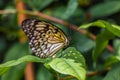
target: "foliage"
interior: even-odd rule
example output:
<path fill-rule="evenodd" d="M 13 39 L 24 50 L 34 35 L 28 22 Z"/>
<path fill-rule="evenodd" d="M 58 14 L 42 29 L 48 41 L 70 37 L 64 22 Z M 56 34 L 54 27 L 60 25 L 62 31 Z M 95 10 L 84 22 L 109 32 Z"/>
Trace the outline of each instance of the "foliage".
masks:
<path fill-rule="evenodd" d="M 120 33 L 120 19 L 120 14 L 119 16 L 120 10 L 120 0 L 85 0 L 31 0 L 20 0 L 24 3 L 26 10 L 20 13 L 24 14 L 29 17 L 33 17 L 38 18 L 43 20 L 47 20 L 49 18 L 47 17 L 42 18 L 41 16 L 35 15 L 35 12 L 40 12 L 44 14 L 46 14 L 50 16 L 53 16 L 53 18 L 50 22 L 56 25 L 64 31 L 68 37 L 70 41 L 70 44 L 66 48 L 62 50 L 57 53 L 55 58 L 47 57 L 49 58 L 43 59 L 39 58 L 31 55 L 31 50 L 30 50 L 28 45 L 29 45 L 25 35 L 21 32 L 20 24 L 18 24 L 19 19 L 18 14 L 17 6 L 16 6 L 19 1 L 17 0 L 16 1 L 12 0 L 1 0 L 0 3 L 0 58 L 0 80 L 21 80 L 25 77 L 24 72 L 27 63 L 30 62 L 34 62 L 35 72 L 35 79 L 38 80 L 57 80 L 55 79 L 62 80 L 107 80 L 119 80 L 120 68 Z M 60 19 L 58 20 L 63 20 L 63 22 L 68 21 L 67 25 L 69 24 L 73 24 L 78 25 L 77 30 L 77 31 L 73 30 L 69 28 L 70 26 L 66 27 L 60 22 L 54 23 L 51 21 L 55 18 L 54 17 Z M 95 35 L 96 35 L 96 40 L 92 40 L 91 33 Z M 87 30 L 86 34 L 84 34 L 80 33 L 80 30 Z M 91 74 L 95 72 L 97 74 Z M 108 70 L 106 69 L 111 68 Z M 47 75 L 48 77 L 45 76 Z"/>
<path fill-rule="evenodd" d="M 53 69 L 59 72 L 59 73 L 72 75 L 73 76 L 79 79 L 79 80 L 83 80 L 85 79 L 85 75 L 86 71 L 85 70 L 82 66 L 86 66 L 83 64 L 85 64 L 82 59 L 83 59 L 83 56 L 79 54 L 78 53 L 75 49 L 71 47 L 72 48 L 67 48 L 69 49 L 69 53 L 66 52 L 67 50 L 64 51 L 65 54 L 69 54 L 69 56 L 74 56 L 72 59 L 60 58 L 55 58 L 52 60 L 48 58 L 46 59 L 41 59 L 37 57 L 29 55 L 23 57 L 18 59 L 19 60 L 12 60 L 0 65 L 0 75 L 1 75 L 7 71 L 13 66 L 15 66 L 21 63 L 26 62 L 39 62 L 46 63 L 47 68 L 49 66 Z M 74 55 L 78 56 L 76 60 L 76 58 Z M 78 60 L 79 59 L 81 60 Z M 82 62 L 84 63 L 81 63 Z"/>

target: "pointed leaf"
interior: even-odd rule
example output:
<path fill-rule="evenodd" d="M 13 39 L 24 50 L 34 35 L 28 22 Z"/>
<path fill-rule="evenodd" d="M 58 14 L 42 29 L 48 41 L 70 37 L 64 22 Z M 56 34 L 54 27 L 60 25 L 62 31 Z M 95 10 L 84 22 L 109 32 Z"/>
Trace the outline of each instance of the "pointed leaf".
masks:
<path fill-rule="evenodd" d="M 62 17 L 63 19 L 67 19 L 74 13 L 77 8 L 78 4 L 78 1 L 76 0 L 69 0 L 69 1 L 66 12 L 64 13 Z"/>
<path fill-rule="evenodd" d="M 12 60 L 2 64 L 0 64 L 0 75 L 7 71 L 7 69 L 8 71 L 10 67 L 15 66 L 21 63 L 26 62 L 46 62 L 48 59 L 49 58 L 45 59 L 41 59 L 37 57 L 31 55 L 27 55 L 27 56 L 22 57 L 17 60 Z"/>
<path fill-rule="evenodd" d="M 105 28 L 105 25 L 103 20 L 97 20 L 97 21 L 85 24 L 82 25 L 78 28 L 82 29 L 80 28 L 86 29 L 92 26 L 97 26 L 98 27 Z"/>
<path fill-rule="evenodd" d="M 28 50 L 29 52 L 28 47 L 29 49 L 28 44 L 24 43 L 16 43 L 12 46 L 10 46 L 12 47 L 8 50 L 4 59 L 4 62 L 15 59 L 17 59 L 25 55 L 27 54 L 25 53 L 29 53 Z M 19 54 L 19 55 L 18 56 L 18 54 Z"/>
<path fill-rule="evenodd" d="M 63 58 L 65 58 L 69 59 L 67 58 L 75 60 L 75 62 L 83 64 L 81 65 L 85 67 L 86 67 L 85 63 L 85 59 L 84 58 L 82 54 L 81 56 L 81 53 L 77 51 L 74 47 L 70 47 L 68 48 L 62 52 L 63 55 L 64 53 Z"/>
<path fill-rule="evenodd" d="M 44 67 L 40 65 L 39 68 L 38 70 L 37 68 L 36 80 L 53 80 L 53 75 Z M 47 78 L 46 76 L 47 74 Z"/>
<path fill-rule="evenodd" d="M 120 35 L 120 26 L 113 24 L 103 20 L 97 20 L 97 21 L 90 23 L 81 25 L 79 28 L 80 30 L 81 28 L 84 29 L 94 26 L 102 28 L 104 28 L 109 31 L 111 32 L 115 35 L 119 37 L 120 37 L 119 33 Z"/>
<path fill-rule="evenodd" d="M 115 52 L 114 53 L 118 56 L 120 57 L 120 39 L 115 39 L 113 44 L 114 46 Z"/>
<path fill-rule="evenodd" d="M 118 62 L 120 62 L 120 57 L 116 56 L 112 56 L 108 59 L 107 60 L 104 65 L 106 67 L 110 66 Z"/>
<path fill-rule="evenodd" d="M 113 37 L 114 39 L 114 35 L 110 32 L 106 30 L 105 31 L 97 36 L 96 40 L 96 44 L 95 48 L 93 52 L 93 55 L 92 56 L 94 61 L 96 61 L 98 57 L 102 52 L 104 50 L 108 43 L 108 40 L 112 39 Z"/>
<path fill-rule="evenodd" d="M 111 26 L 111 24 L 106 22 L 105 25 L 106 25 L 106 29 L 113 33 L 115 35 L 119 37 L 120 37 L 120 26 L 112 24 Z"/>
<path fill-rule="evenodd" d="M 120 78 L 120 63 L 118 64 L 117 64 L 111 69 L 103 80 L 119 80 Z"/>
<path fill-rule="evenodd" d="M 76 49 L 80 51 L 82 53 L 84 53 L 90 50 L 95 46 L 95 42 L 94 41 L 90 39 L 86 36 L 83 35 L 78 32 L 74 32 L 71 37 L 72 41 L 71 39 L 71 43 L 72 45 L 70 46 L 76 47 Z"/>
<path fill-rule="evenodd" d="M 89 12 L 91 13 L 92 17 L 96 18 L 97 17 L 101 17 L 108 16 L 117 12 L 120 10 L 120 1 L 118 0 L 114 1 L 109 1 L 102 3 L 96 5 L 90 8 Z"/>
<path fill-rule="evenodd" d="M 51 65 L 49 66 L 58 72 L 64 74 L 70 75 L 75 77 L 79 80 L 85 80 L 86 72 L 86 71 L 83 67 L 82 68 L 80 63 L 76 63 L 75 61 L 71 59 L 59 58 L 55 58 L 55 59 L 48 63 L 48 65 Z"/>
<path fill-rule="evenodd" d="M 10 69 L 10 70 L 6 72 L 6 73 L 1 76 L 1 80 L 21 80 L 24 74 L 24 71 L 26 64 L 21 64 L 16 66 L 15 66 L 11 68 Z M 11 75 L 11 73 L 12 73 L 12 74 Z"/>

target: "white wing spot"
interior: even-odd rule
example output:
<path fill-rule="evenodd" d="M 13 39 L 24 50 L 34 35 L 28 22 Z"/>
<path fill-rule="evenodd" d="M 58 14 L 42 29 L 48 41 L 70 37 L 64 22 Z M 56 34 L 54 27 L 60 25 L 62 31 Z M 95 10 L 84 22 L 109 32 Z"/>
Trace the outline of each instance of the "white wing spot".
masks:
<path fill-rule="evenodd" d="M 36 50 L 34 49 L 36 48 L 32 48 L 32 51 Z"/>

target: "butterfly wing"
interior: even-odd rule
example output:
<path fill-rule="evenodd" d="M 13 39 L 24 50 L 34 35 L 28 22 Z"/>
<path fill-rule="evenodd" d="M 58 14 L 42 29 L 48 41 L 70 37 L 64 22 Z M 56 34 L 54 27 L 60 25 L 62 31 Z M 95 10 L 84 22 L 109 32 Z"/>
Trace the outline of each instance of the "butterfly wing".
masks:
<path fill-rule="evenodd" d="M 64 33 L 58 28 L 52 24 L 51 24 L 47 22 L 35 19 L 27 19 L 23 21 L 22 24 L 22 28 L 25 33 L 29 39 L 29 44 L 31 48 L 33 53 L 37 56 L 42 57 L 40 58 L 45 58 L 49 56 L 53 56 L 57 51 L 64 47 L 68 44 L 68 40 Z"/>

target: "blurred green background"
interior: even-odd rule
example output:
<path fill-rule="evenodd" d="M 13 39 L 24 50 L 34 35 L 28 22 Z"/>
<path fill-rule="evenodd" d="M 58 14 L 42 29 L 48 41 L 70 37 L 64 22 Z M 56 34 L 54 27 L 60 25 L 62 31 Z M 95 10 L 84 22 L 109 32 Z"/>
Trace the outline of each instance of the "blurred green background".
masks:
<path fill-rule="evenodd" d="M 66 21 L 72 24 L 79 26 L 83 24 L 98 20 L 100 19 L 108 21 L 112 23 L 120 25 L 120 0 L 22 0 L 25 5 L 26 9 L 26 10 L 35 11 L 39 11 L 50 16 L 52 16 Z M 28 42 L 28 41 L 21 43 L 20 40 L 21 37 L 26 37 L 22 34 L 21 33 L 21 29 L 19 23 L 18 25 L 18 20 L 19 20 L 17 16 L 16 1 L 14 0 L 0 0 L 0 63 L 1 63 L 14 59 L 18 59 L 18 58 L 31 53 L 29 49 Z M 78 49 L 84 56 L 86 60 L 87 68 L 89 71 L 94 70 L 94 63 L 92 60 L 91 56 L 92 50 L 95 45 L 95 41 L 94 41 L 86 36 L 87 35 L 83 35 L 77 32 L 58 23 L 55 23 L 51 21 L 54 24 L 60 27 L 66 34 L 70 39 L 70 45 L 68 46 L 72 46 Z M 18 67 L 13 67 L 11 70 L 0 77 L 0 80 L 24 80 L 24 71 L 26 64 L 24 63 L 17 66 Z M 43 64 L 38 63 L 34 63 L 35 67 L 35 79 L 38 80 L 56 80 L 53 75 L 46 70 L 43 66 L 40 66 Z M 111 56 L 107 50 L 106 50 L 103 52 L 107 54 L 101 55 L 98 69 L 101 69 L 102 64 L 107 57 Z M 103 30 L 99 28 L 97 28 L 93 26 L 87 30 L 95 35 L 98 34 Z M 90 77 L 89 77 L 85 80 L 102 80 L 105 75 L 106 74 L 101 74 L 103 75 L 98 75 Z M 108 43 L 110 43 L 110 45 L 117 45 L 115 41 L 117 40 L 112 40 Z M 44 19 L 43 18 L 36 16 L 31 15 L 27 15 L 29 19 L 29 17 L 35 17 L 40 19 Z M 44 77 L 47 75 L 49 77 Z"/>

